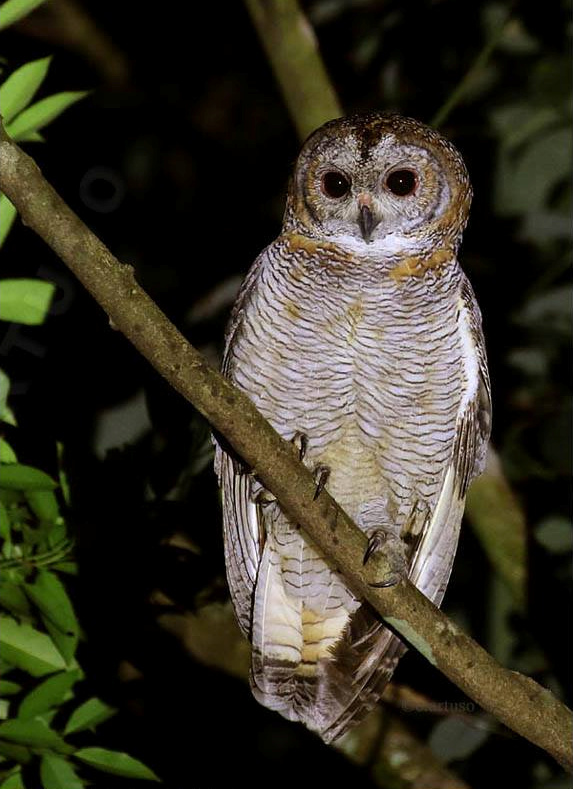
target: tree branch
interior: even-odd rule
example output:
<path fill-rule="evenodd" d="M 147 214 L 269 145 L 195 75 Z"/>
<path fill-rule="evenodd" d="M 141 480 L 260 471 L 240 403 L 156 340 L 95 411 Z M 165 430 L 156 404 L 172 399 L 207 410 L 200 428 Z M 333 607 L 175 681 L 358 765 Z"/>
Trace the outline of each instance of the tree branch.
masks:
<path fill-rule="evenodd" d="M 563 766 L 573 767 L 573 724 L 571 712 L 548 691 L 530 679 L 502 667 L 406 580 L 387 590 L 371 586 L 390 570 L 383 555 L 375 555 L 365 568 L 362 562 L 367 543 L 366 537 L 325 490 L 314 500 L 316 486 L 312 474 L 298 459 L 294 446 L 280 438 L 245 395 L 215 371 L 176 329 L 135 280 L 132 267 L 121 264 L 69 208 L 42 175 L 36 163 L 1 131 L 0 141 L 0 188 L 17 208 L 25 224 L 38 233 L 75 274 L 108 314 L 112 327 L 119 329 L 177 391 L 201 412 L 255 472 L 263 484 L 276 496 L 291 519 L 300 524 L 336 570 L 342 573 L 357 596 L 368 601 L 388 625 L 481 706 L 518 733 L 552 754 Z"/>
<path fill-rule="evenodd" d="M 300 138 L 305 139 L 307 135 L 328 120 L 341 116 L 343 112 L 322 61 L 313 29 L 300 9 L 297 0 L 245 0 L 252 19 L 280 87 L 283 97 Z"/>

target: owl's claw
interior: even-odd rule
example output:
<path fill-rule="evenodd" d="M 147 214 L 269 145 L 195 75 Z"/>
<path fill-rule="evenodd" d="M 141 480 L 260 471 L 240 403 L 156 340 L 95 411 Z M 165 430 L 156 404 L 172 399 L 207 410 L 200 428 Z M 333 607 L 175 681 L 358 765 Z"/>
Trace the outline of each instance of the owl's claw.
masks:
<path fill-rule="evenodd" d="M 262 488 L 259 492 L 255 494 L 254 498 L 254 502 L 259 505 L 263 507 L 267 506 L 277 501 L 276 497 L 269 491 L 265 488 Z"/>
<path fill-rule="evenodd" d="M 382 529 L 376 529 L 369 537 L 367 547 L 363 557 L 362 564 L 365 565 L 374 553 L 380 550 L 387 540 L 388 532 Z"/>
<path fill-rule="evenodd" d="M 315 492 L 313 498 L 313 502 L 317 499 L 325 487 L 327 481 L 331 473 L 330 468 L 324 465 L 317 465 L 314 470 L 314 475 L 316 483 L 316 487 Z"/>
<path fill-rule="evenodd" d="M 291 443 L 297 448 L 299 456 L 299 460 L 302 461 L 305 457 L 308 444 L 308 439 L 307 435 L 299 431 L 297 431 L 291 439 Z"/>
<path fill-rule="evenodd" d="M 377 582 L 369 583 L 369 586 L 376 588 L 387 588 L 397 585 L 405 576 L 407 572 L 405 553 L 405 547 L 402 541 L 392 530 L 380 527 L 372 530 L 368 538 L 368 544 L 363 557 L 363 565 L 365 565 L 374 554 L 381 551 L 388 562 L 390 566 L 390 570 L 386 577 L 382 580 Z"/>

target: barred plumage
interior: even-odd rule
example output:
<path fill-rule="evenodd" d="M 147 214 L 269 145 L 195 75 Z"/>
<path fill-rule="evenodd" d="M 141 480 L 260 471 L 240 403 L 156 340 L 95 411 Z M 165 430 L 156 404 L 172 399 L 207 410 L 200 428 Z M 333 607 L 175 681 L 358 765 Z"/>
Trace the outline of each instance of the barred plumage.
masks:
<path fill-rule="evenodd" d="M 435 132 L 410 119 L 374 114 L 330 122 L 309 138 L 299 158 L 290 190 L 282 234 L 258 258 L 244 282 L 229 325 L 223 370 L 247 394 L 283 437 L 306 436 L 305 464 L 330 469 L 327 489 L 367 534 L 384 531 L 387 551 L 431 600 L 440 605 L 453 563 L 467 484 L 482 468 L 489 431 L 489 386 L 479 311 L 469 284 L 457 262 L 457 249 L 469 208 L 470 188 L 463 162 L 454 148 Z M 339 736 L 375 704 L 405 647 L 353 593 L 276 502 L 256 498 L 261 485 L 219 447 L 216 462 L 222 491 L 227 575 L 239 624 L 253 644 L 251 685 L 260 702 L 319 733 L 327 743 Z M 336 190 L 349 186 L 346 194 L 331 196 L 325 173 L 337 174 Z M 410 194 L 392 193 L 390 186 L 404 187 L 416 183 Z"/>

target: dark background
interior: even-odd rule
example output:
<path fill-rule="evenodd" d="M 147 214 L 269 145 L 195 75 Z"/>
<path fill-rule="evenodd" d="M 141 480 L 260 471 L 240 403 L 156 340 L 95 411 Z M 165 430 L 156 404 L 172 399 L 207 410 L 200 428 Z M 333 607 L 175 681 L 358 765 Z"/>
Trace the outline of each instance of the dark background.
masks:
<path fill-rule="evenodd" d="M 17 223 L 4 247 L 2 276 L 38 276 L 59 283 L 57 299 L 45 327 L 12 329 L 0 344 L 1 364 L 13 381 L 12 402 L 20 426 L 11 438 L 21 461 L 50 471 L 56 467 L 55 441 L 62 442 L 71 482 L 82 572 L 76 589 L 87 638 L 83 653 L 92 686 L 124 711 L 104 729 L 108 743 L 139 755 L 172 787 L 208 789 L 246 781 L 255 786 L 369 785 L 367 776 L 304 730 L 259 707 L 241 681 L 196 663 L 157 620 L 165 610 L 194 610 L 201 600 L 226 600 L 216 482 L 207 457 L 208 429 L 120 335 L 110 329 L 105 315 L 42 242 Z M 153 7 L 107 1 L 81 3 L 124 59 L 124 78 L 110 79 L 39 20 L 13 27 L 2 36 L 6 72 L 47 53 L 56 55 L 41 95 L 88 88 L 92 93 L 46 129 L 47 144 L 26 146 L 64 199 L 123 262 L 134 265 L 139 281 L 193 343 L 217 358 L 232 297 L 215 306 L 222 282 L 230 294 L 260 250 L 279 233 L 286 181 L 300 145 L 246 11 L 240 2 L 177 4 Z M 496 631 L 497 588 L 476 538 L 465 528 L 445 608 L 491 650 L 561 694 L 569 687 L 564 612 L 569 604 L 570 408 L 569 183 L 570 3 L 514 3 L 512 25 L 442 129 L 464 154 L 474 187 L 474 203 L 461 257 L 483 310 L 494 396 L 494 441 L 529 523 L 529 610 L 525 618 L 509 610 Z M 430 122 L 485 45 L 508 6 L 492 3 L 367 1 L 361 2 L 305 2 L 329 72 L 346 111 L 390 109 Z M 474 787 L 489 787 L 494 768 L 498 785 L 549 788 L 556 772 L 551 761 L 523 740 L 496 731 L 456 769 Z M 435 699 L 463 700 L 463 696 L 416 655 L 408 654 L 395 677 Z M 431 730 L 436 717 L 413 714 L 405 719 L 423 736 Z"/>

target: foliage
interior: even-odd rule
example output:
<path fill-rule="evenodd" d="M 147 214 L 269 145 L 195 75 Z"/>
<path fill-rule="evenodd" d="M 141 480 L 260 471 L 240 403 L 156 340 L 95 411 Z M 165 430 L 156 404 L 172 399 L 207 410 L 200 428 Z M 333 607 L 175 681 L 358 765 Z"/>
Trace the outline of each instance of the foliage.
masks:
<path fill-rule="evenodd" d="M 116 709 L 97 697 L 89 697 L 89 684 L 76 656 L 82 631 L 70 596 L 68 579 L 76 575 L 79 568 L 73 556 L 73 538 L 65 514 L 69 501 L 69 486 L 62 466 L 57 481 L 39 469 L 19 463 L 11 443 L 0 437 L 0 535 L 2 542 L 0 565 L 0 785 L 4 789 L 24 789 L 41 785 L 45 789 L 79 789 L 91 783 L 98 772 L 137 780 L 158 781 L 157 776 L 140 761 L 126 753 L 101 747 L 92 731 L 116 714 Z M 51 58 L 42 58 L 19 67 L 0 87 L 0 103 L 7 132 L 18 142 L 43 141 L 38 131 L 54 119 L 87 93 L 83 91 L 69 91 L 53 95 L 31 104 L 48 71 Z M 46 320 L 56 285 L 36 279 L 20 278 L 1 280 L 0 320 L 38 326 Z M 40 3 L 27 0 L 9 0 L 0 9 L 0 29 L 18 20 Z M 15 417 L 8 405 L 9 377 L 0 370 L 0 423 L 15 425 Z M 13 223 L 16 211 L 4 195 L 0 194 L 1 247 Z"/>
<path fill-rule="evenodd" d="M 93 769 L 133 779 L 158 780 L 151 770 L 128 754 L 84 743 L 95 740 L 77 735 L 94 729 L 115 714 L 116 710 L 97 697 L 86 697 L 89 687 L 77 657 L 80 628 L 66 579 L 77 574 L 77 564 L 73 557 L 73 542 L 68 525 L 62 513 L 65 509 L 67 484 L 63 468 L 57 481 L 39 469 L 19 464 L 11 445 L 2 438 L 2 462 L 0 472 L 0 531 L 3 543 L 0 564 L 0 659 L 2 667 L 0 718 L 0 787 L 36 786 L 39 779 L 44 789 L 70 789 L 87 785 Z M 25 777 L 16 778 L 25 770 Z"/>

